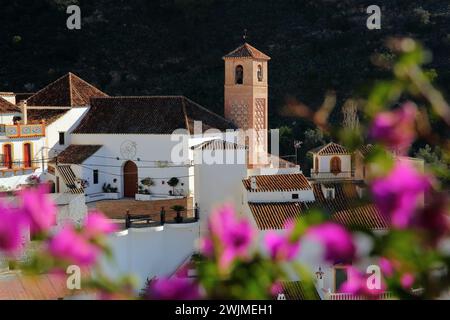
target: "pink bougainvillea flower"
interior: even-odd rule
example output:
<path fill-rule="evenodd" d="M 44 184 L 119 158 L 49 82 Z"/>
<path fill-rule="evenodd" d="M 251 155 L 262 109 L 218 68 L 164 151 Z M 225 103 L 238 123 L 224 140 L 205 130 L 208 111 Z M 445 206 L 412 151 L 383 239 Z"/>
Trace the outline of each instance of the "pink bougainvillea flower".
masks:
<path fill-rule="evenodd" d="M 310 227 L 306 232 L 305 237 L 318 242 L 322 245 L 325 251 L 325 259 L 331 262 L 348 262 L 353 259 L 356 251 L 351 234 L 341 225 L 330 222 L 327 222 L 320 225 Z"/>
<path fill-rule="evenodd" d="M 380 280 L 379 284 L 379 288 L 370 288 L 368 284 L 368 276 L 363 274 L 357 269 L 355 267 L 349 266 L 347 269 L 347 280 L 340 286 L 339 291 L 341 293 L 346 293 L 354 295 L 359 295 L 374 299 L 379 298 L 380 294 L 385 291 L 386 287 L 384 283 Z"/>
<path fill-rule="evenodd" d="M 22 229 L 26 226 L 24 217 L 21 211 L 11 208 L 2 202 L 0 202 L 0 250 L 4 251 L 9 254 L 13 254 L 17 252 L 21 249 L 22 243 Z"/>
<path fill-rule="evenodd" d="M 413 274 L 411 273 L 406 273 L 401 276 L 400 281 L 401 286 L 406 290 L 410 290 L 412 287 L 415 281 L 415 278 Z"/>
<path fill-rule="evenodd" d="M 151 299 L 162 300 L 197 300 L 201 298 L 200 289 L 197 283 L 191 279 L 185 278 L 163 278 L 155 280 L 150 284 L 148 295 Z"/>
<path fill-rule="evenodd" d="M 90 211 L 87 216 L 84 225 L 84 235 L 88 238 L 93 238 L 111 233 L 117 231 L 118 229 L 116 225 L 102 213 L 98 211 Z"/>
<path fill-rule="evenodd" d="M 212 257 L 214 253 L 214 246 L 213 242 L 210 238 L 206 237 L 203 237 L 205 238 L 200 239 L 199 249 L 202 254 L 207 257 Z"/>
<path fill-rule="evenodd" d="M 292 233 L 296 225 L 292 222 L 288 222 L 285 227 L 286 231 L 284 234 L 280 234 L 273 231 L 266 234 L 265 239 L 265 244 L 272 259 L 275 260 L 281 261 L 285 260 L 289 261 L 295 258 L 300 248 L 300 241 L 292 239 Z"/>
<path fill-rule="evenodd" d="M 388 277 L 392 277 L 394 273 L 394 266 L 392 262 L 388 259 L 384 257 L 381 257 L 379 260 L 379 265 L 382 272 L 384 276 Z"/>
<path fill-rule="evenodd" d="M 88 241 L 85 237 L 76 231 L 72 225 L 67 225 L 49 240 L 48 247 L 49 252 L 56 258 L 82 266 L 89 266 L 95 264 L 96 261 L 100 253 L 100 249 L 96 246 Z"/>
<path fill-rule="evenodd" d="M 391 225 L 397 228 L 402 229 L 409 227 L 413 222 L 415 212 L 417 208 L 418 202 L 423 196 L 426 191 L 430 189 L 431 185 L 431 180 L 429 176 L 419 173 L 412 165 L 405 162 L 398 161 L 387 176 L 375 179 L 371 186 L 372 194 L 376 205 L 383 215 L 390 221 Z"/>
<path fill-rule="evenodd" d="M 370 129 L 370 137 L 380 142 L 390 148 L 398 151 L 401 153 L 405 153 L 415 139 L 415 121 L 417 110 L 416 106 L 412 103 L 405 103 L 400 108 L 393 111 L 384 112 L 377 114 Z"/>
<path fill-rule="evenodd" d="M 219 265 L 222 269 L 226 269 L 237 258 L 246 258 L 254 236 L 254 231 L 249 221 L 237 218 L 233 209 L 231 206 L 224 206 L 210 216 L 209 225 L 212 238 L 219 242 L 220 249 Z"/>
<path fill-rule="evenodd" d="M 271 287 L 270 288 L 270 293 L 272 297 L 277 297 L 278 294 L 283 293 L 283 287 L 281 283 L 282 282 L 276 281 L 278 282 L 273 283 Z"/>
<path fill-rule="evenodd" d="M 38 188 L 24 190 L 20 193 L 21 201 L 21 208 L 28 219 L 30 226 L 30 231 L 32 234 L 36 234 L 48 231 L 50 227 L 54 226 L 56 223 L 56 219 L 57 209 L 53 201 L 47 196 L 48 190 L 48 185 L 41 184 Z"/>
<path fill-rule="evenodd" d="M 440 239 L 449 234 L 450 228 L 450 216 L 448 204 L 448 197 L 443 194 L 433 194 L 427 199 L 427 203 L 423 209 L 418 212 L 416 221 L 418 226 L 428 231 L 428 235 L 430 239 L 432 244 L 437 244 Z"/>

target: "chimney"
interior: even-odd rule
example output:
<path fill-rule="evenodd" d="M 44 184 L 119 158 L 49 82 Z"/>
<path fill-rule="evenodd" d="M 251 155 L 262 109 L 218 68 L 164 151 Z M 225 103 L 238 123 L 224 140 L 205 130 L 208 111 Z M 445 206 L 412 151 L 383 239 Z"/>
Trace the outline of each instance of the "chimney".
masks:
<path fill-rule="evenodd" d="M 252 176 L 250 179 L 250 186 L 252 191 L 256 190 L 257 188 L 257 182 L 256 177 Z"/>
<path fill-rule="evenodd" d="M 23 121 L 25 125 L 28 124 L 28 120 L 27 113 L 28 112 L 27 105 L 27 100 L 24 100 L 23 103 L 23 114 L 24 118 Z"/>

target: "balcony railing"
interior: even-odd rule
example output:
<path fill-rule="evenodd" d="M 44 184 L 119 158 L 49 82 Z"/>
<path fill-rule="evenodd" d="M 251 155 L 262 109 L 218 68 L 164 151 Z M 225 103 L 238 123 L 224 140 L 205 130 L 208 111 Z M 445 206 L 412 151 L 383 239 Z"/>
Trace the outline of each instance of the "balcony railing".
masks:
<path fill-rule="evenodd" d="M 356 295 L 349 293 L 330 293 L 326 294 L 326 299 L 329 300 L 365 300 L 369 299 L 365 296 L 361 295 Z M 393 296 L 391 292 L 384 292 L 373 298 L 380 300 L 388 300 L 393 299 Z"/>
<path fill-rule="evenodd" d="M 354 178 L 354 172 L 353 170 L 351 171 L 331 172 L 317 172 L 311 171 L 311 178 L 314 179 L 321 179 L 328 180 L 341 179 L 339 180 L 345 179 L 349 179 L 349 180 Z"/>
<path fill-rule="evenodd" d="M 4 125 L 0 130 L 0 134 L 5 136 L 9 138 L 34 137 L 38 137 L 45 136 L 45 124 L 18 124 L 16 125 Z"/>

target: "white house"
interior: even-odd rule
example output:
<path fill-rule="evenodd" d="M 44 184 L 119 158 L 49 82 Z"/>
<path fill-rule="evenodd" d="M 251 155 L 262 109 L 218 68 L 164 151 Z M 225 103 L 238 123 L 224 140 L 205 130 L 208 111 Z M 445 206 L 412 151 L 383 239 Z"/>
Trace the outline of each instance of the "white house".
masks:
<path fill-rule="evenodd" d="M 352 179 L 353 175 L 352 168 L 352 153 L 342 146 L 333 142 L 332 142 L 309 151 L 313 156 L 313 168 L 311 171 L 311 178 L 316 179 Z"/>

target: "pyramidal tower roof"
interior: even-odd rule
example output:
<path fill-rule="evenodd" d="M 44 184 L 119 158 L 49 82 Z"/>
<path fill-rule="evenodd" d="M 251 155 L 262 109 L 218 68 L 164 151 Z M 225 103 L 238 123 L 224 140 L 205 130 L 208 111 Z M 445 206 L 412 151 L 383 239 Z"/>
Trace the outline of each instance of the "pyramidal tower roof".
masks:
<path fill-rule="evenodd" d="M 107 95 L 92 85 L 70 72 L 58 79 L 27 99 L 27 105 L 32 106 L 87 106 L 91 97 L 107 97 Z"/>
<path fill-rule="evenodd" d="M 224 59 L 241 58 L 249 58 L 259 60 L 270 60 L 271 58 L 265 54 L 254 47 L 247 43 L 245 43 L 239 47 L 223 57 Z"/>

